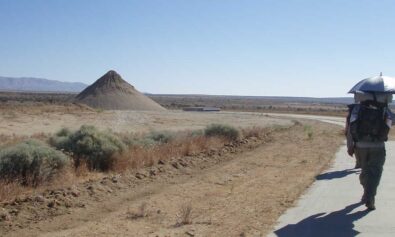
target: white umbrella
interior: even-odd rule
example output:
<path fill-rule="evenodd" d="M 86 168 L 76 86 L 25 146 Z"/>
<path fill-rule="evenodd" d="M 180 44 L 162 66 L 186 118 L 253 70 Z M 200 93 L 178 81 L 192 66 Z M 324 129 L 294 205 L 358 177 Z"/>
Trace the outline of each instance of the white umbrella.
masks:
<path fill-rule="evenodd" d="M 384 76 L 383 77 L 381 72 L 380 76 L 377 76 L 365 79 L 357 83 L 348 93 L 368 92 L 387 93 L 395 94 L 395 78 Z"/>

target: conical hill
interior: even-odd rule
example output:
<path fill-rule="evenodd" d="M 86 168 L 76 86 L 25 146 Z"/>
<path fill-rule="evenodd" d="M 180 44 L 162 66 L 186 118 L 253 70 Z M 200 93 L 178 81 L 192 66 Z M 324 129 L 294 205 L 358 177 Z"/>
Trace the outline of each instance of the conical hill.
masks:
<path fill-rule="evenodd" d="M 121 77 L 117 72 L 110 70 L 98 80 L 76 96 L 76 102 L 86 104 L 91 107 L 112 110 L 166 110 L 163 107 L 148 97 L 138 91 Z"/>

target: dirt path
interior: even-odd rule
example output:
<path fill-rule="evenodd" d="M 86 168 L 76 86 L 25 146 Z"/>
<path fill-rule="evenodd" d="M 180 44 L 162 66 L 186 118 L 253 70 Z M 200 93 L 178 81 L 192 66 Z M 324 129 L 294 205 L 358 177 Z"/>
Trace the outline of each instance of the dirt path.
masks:
<path fill-rule="evenodd" d="M 269 232 L 282 212 L 290 207 L 305 189 L 313 182 L 315 175 L 323 169 L 331 159 L 342 141 L 338 127 L 334 125 L 308 122 L 312 129 L 313 135 L 310 139 L 306 134 L 306 126 L 299 125 L 293 128 L 275 133 L 272 142 L 262 145 L 255 149 L 239 153 L 230 153 L 218 158 L 214 164 L 203 162 L 197 166 L 181 168 L 153 180 L 142 181 L 132 188 L 122 187 L 111 195 L 81 209 L 73 210 L 67 215 L 62 215 L 43 221 L 38 221 L 20 230 L 9 232 L 8 236 L 176 236 L 263 236 Z M 191 209 L 190 224 L 180 226 L 182 210 Z M 145 205 L 144 211 L 139 213 L 139 209 Z M 144 214 L 140 218 L 138 214 Z"/>

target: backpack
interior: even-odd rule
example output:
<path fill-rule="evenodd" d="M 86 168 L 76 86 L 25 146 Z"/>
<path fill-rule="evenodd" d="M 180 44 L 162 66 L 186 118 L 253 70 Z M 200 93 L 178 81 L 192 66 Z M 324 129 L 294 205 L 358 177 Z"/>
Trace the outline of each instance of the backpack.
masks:
<path fill-rule="evenodd" d="M 351 114 L 350 123 L 350 132 L 354 141 L 357 142 L 361 141 L 366 142 L 383 142 L 388 140 L 389 127 L 387 126 L 386 121 L 388 114 L 388 109 L 386 104 L 379 103 L 375 101 L 367 101 L 357 105 L 353 106 Z"/>

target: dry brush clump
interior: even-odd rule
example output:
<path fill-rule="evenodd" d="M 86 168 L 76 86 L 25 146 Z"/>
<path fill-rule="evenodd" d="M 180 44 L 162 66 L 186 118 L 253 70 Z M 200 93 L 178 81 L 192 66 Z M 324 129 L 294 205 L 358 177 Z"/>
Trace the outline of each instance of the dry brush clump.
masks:
<path fill-rule="evenodd" d="M 7 181 L 16 180 L 23 185 L 27 185 L 36 186 L 44 182 L 51 181 L 63 168 L 67 166 L 69 162 L 69 158 L 61 152 L 54 149 L 42 142 L 35 140 L 29 140 L 6 148 L 0 151 L 0 178 Z"/>
<path fill-rule="evenodd" d="M 167 131 L 151 131 L 150 133 L 146 134 L 123 133 L 117 133 L 116 136 L 120 138 L 128 147 L 136 146 L 149 147 L 155 146 L 155 145 L 168 143 L 172 141 L 177 137 L 179 136 L 179 133 Z"/>
<path fill-rule="evenodd" d="M 181 132 L 177 134 L 173 134 L 173 139 L 165 143 L 159 142 L 148 145 L 142 142 L 131 145 L 127 151 L 117 155 L 117 164 L 114 165 L 114 170 L 119 171 L 123 171 L 130 168 L 135 169 L 143 167 L 148 167 L 158 163 L 160 161 L 165 161 L 174 158 L 196 155 L 197 154 L 206 152 L 211 149 L 217 149 L 224 146 L 228 141 L 222 137 L 209 137 L 202 135 L 196 135 L 202 133 L 186 132 Z M 140 138 L 144 141 L 145 137 Z"/>
<path fill-rule="evenodd" d="M 50 139 L 50 144 L 61 150 L 68 152 L 73 156 L 76 168 L 83 162 L 87 164 L 89 169 L 94 170 L 106 171 L 111 170 L 116 160 L 116 155 L 123 152 L 126 148 L 125 144 L 119 138 L 109 131 L 100 131 L 92 126 L 83 125 L 79 130 L 72 132 L 66 129 L 63 129 Z"/>
<path fill-rule="evenodd" d="M 205 130 L 204 131 L 205 136 L 211 137 L 213 136 L 222 137 L 232 141 L 235 140 L 237 140 L 239 137 L 239 131 L 235 128 L 231 126 L 222 124 L 212 124 L 208 126 L 207 126 Z"/>
<path fill-rule="evenodd" d="M 20 186 L 22 185 L 15 181 L 5 180 L 0 180 L 0 203 L 6 201 L 12 200 L 15 197 L 25 192 L 28 189 L 24 186 Z"/>
<path fill-rule="evenodd" d="M 90 170 L 108 171 L 110 170 L 120 172 L 130 169 L 134 169 L 151 166 L 157 163 L 161 160 L 165 160 L 176 157 L 180 157 L 194 155 L 201 152 L 222 147 L 225 143 L 238 139 L 240 135 L 238 130 L 230 126 L 226 125 L 213 124 L 208 126 L 205 130 L 185 131 L 181 132 L 159 131 L 154 131 L 147 134 L 135 134 L 131 133 L 121 134 L 116 134 L 109 131 L 99 131 L 92 126 L 82 126 L 78 131 L 72 132 L 67 129 L 63 129 L 50 139 L 50 143 L 57 148 L 70 153 L 74 158 L 76 167 L 80 166 L 81 162 L 85 162 Z"/>
<path fill-rule="evenodd" d="M 267 137 L 270 132 L 270 130 L 269 128 L 254 126 L 253 127 L 245 128 L 242 129 L 241 132 L 243 138 L 253 138 L 253 137 L 262 139 Z"/>
<path fill-rule="evenodd" d="M 179 213 L 177 214 L 178 220 L 178 221 L 175 226 L 178 227 L 180 226 L 192 224 L 192 205 L 189 203 L 182 206 L 181 207 Z"/>
<path fill-rule="evenodd" d="M 309 125 L 305 125 L 304 127 L 304 131 L 306 134 L 307 138 L 311 140 L 313 137 L 313 128 Z"/>
<path fill-rule="evenodd" d="M 176 134 L 175 136 L 175 134 L 168 131 L 156 132 L 158 131 L 154 131 L 152 132 L 145 138 L 153 140 L 154 142 L 161 143 L 168 143 L 175 139 Z"/>

